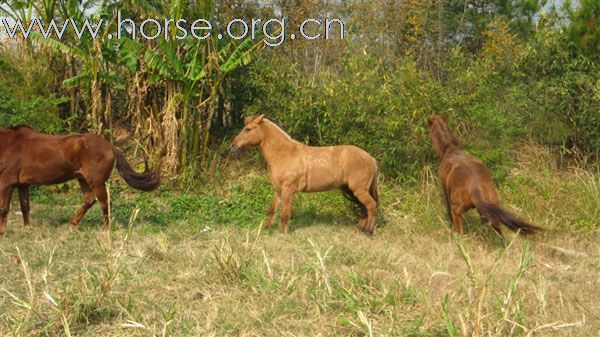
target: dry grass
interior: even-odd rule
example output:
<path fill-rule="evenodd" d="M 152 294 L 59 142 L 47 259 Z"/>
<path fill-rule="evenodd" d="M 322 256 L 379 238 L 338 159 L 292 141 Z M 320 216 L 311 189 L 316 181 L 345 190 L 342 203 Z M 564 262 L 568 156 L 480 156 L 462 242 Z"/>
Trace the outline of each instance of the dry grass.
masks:
<path fill-rule="evenodd" d="M 53 225 L 54 217 L 43 220 L 38 208 L 33 215 L 39 226 L 24 229 L 18 216 L 11 212 L 8 237 L 0 240 L 0 335 L 31 336 L 61 335 L 108 336 L 315 336 L 597 336 L 600 329 L 600 253 L 598 224 L 600 176 L 578 170 L 539 169 L 534 160 L 518 166 L 500 190 L 506 207 L 552 230 L 528 240 L 508 234 L 505 242 L 491 230 L 480 225 L 474 215 L 468 216 L 465 237 L 451 235 L 435 180 L 429 169 L 424 170 L 422 185 L 409 190 L 383 185 L 385 223 L 377 229 L 371 240 L 355 232 L 352 224 L 328 222 L 293 226 L 289 236 L 260 228 L 260 219 L 251 225 L 193 229 L 182 220 L 163 232 L 147 233 L 141 230 L 146 225 L 132 217 L 130 225 L 107 234 L 98 228 L 84 227 L 74 232 Z M 298 199 L 295 216 L 303 216 L 302 208 L 311 204 L 312 196 Z M 257 177 L 250 179 L 241 179 L 249 185 Z M 322 204 L 322 212 L 327 212 L 328 204 Z"/>

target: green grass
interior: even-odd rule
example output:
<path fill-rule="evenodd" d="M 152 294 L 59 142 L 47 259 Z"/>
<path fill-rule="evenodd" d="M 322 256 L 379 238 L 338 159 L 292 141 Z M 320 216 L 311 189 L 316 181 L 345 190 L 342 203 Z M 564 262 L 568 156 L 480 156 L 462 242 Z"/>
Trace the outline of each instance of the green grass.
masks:
<path fill-rule="evenodd" d="M 414 186 L 398 186 L 383 180 L 380 225 L 371 239 L 353 230 L 357 220 L 340 193 L 297 194 L 288 236 L 261 227 L 273 191 L 264 172 L 254 168 L 211 185 L 190 187 L 188 191 L 172 192 L 165 188 L 151 194 L 132 192 L 118 177 L 111 181 L 113 231 L 102 231 L 99 207 L 94 207 L 76 231 L 70 231 L 68 223 L 81 201 L 74 183 L 66 192 L 54 192 L 38 187 L 32 196 L 34 228 L 24 228 L 14 201 L 9 219 L 7 236 L 0 240 L 0 335 L 29 336 L 314 336 L 474 336 L 596 336 L 600 328 L 598 317 L 600 266 L 598 211 L 600 207 L 598 174 L 576 169 L 541 168 L 533 158 L 521 158 L 499 188 L 504 207 L 550 230 L 527 240 L 508 233 L 504 241 L 473 214 L 467 216 L 465 236 L 453 236 L 442 205 L 438 183 L 432 170 L 424 167 L 421 182 Z"/>

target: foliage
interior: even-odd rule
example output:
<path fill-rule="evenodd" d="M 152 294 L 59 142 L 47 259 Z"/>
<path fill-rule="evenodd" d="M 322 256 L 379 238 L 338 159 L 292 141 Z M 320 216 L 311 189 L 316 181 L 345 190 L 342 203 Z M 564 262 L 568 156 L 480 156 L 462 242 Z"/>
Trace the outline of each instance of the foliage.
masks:
<path fill-rule="evenodd" d="M 514 8 L 498 2 L 493 11 L 504 15 L 486 18 L 482 31 L 468 33 L 480 40 L 477 53 L 467 42 L 454 46 L 448 44 L 443 63 L 424 62 L 415 43 L 407 43 L 414 51 L 395 55 L 389 54 L 388 41 L 369 41 L 367 46 L 361 39 L 354 39 L 341 45 L 337 64 L 306 70 L 305 63 L 320 62 L 316 55 L 313 60 L 296 60 L 285 54 L 269 54 L 251 67 L 250 80 L 242 90 L 257 98 L 246 103 L 246 114 L 268 113 L 297 139 L 316 145 L 351 143 L 365 148 L 376 156 L 386 175 L 414 182 L 423 166 L 435 159 L 429 143 L 425 122 L 426 117 L 435 114 L 449 115 L 452 131 L 462 139 L 467 150 L 491 166 L 496 178 L 502 179 L 507 173 L 505 164 L 511 159 L 510 150 L 525 140 L 533 138 L 544 144 L 569 150 L 575 148 L 581 153 L 594 154 L 599 152 L 600 108 L 598 101 L 599 65 L 592 55 L 573 52 L 569 30 L 558 30 L 564 23 L 559 19 L 544 16 L 536 27 L 531 24 L 527 32 L 519 29 L 539 6 L 524 2 Z M 399 18 L 415 24 L 422 4 L 409 6 L 410 11 Z M 365 18 L 359 7 L 354 21 L 369 20 L 377 25 L 377 18 Z M 366 29 L 363 22 L 351 25 L 349 29 Z M 432 24 L 421 22 L 425 27 Z"/>
<path fill-rule="evenodd" d="M 55 36 L 47 38 L 37 31 L 32 34 L 33 39 L 18 39 L 12 42 L 16 49 L 25 49 L 32 60 L 41 53 L 56 61 L 46 72 L 59 79 L 62 85 L 56 90 L 69 96 L 68 116 L 79 122 L 76 128 L 103 134 L 108 138 L 112 138 L 113 124 L 131 125 L 132 131 L 149 154 L 157 160 L 164 156 L 162 168 L 170 174 L 182 174 L 183 178 L 196 176 L 198 162 L 204 162 L 210 143 L 214 120 L 231 119 L 224 103 L 223 80 L 228 74 L 249 63 L 252 55 L 262 44 L 261 40 L 234 41 L 228 38 L 218 39 L 215 31 L 209 39 L 199 39 L 189 36 L 182 40 L 175 37 L 176 29 L 170 29 L 170 36 L 161 36 L 153 40 L 135 40 L 136 30 L 124 30 L 120 39 L 114 39 L 111 33 L 117 31 L 117 12 L 124 18 L 141 22 L 149 17 L 164 15 L 173 20 L 197 18 L 206 18 L 218 23 L 220 16 L 216 2 L 170 1 L 87 1 L 82 3 L 76 0 L 54 1 L 25 0 L 3 2 L 0 12 L 27 24 L 33 16 L 46 25 L 53 19 L 60 23 L 68 19 L 82 27 L 87 20 L 93 23 L 104 22 L 96 38 L 87 33 L 77 37 L 70 29 L 61 39 Z"/>
<path fill-rule="evenodd" d="M 598 1 L 590 0 L 582 0 L 577 8 L 569 8 L 569 18 L 571 22 L 568 27 L 567 32 L 570 41 L 572 41 L 575 46 L 591 56 L 598 58 L 600 50 L 600 4 Z"/>
<path fill-rule="evenodd" d="M 416 181 L 424 165 L 437 161 L 429 143 L 425 119 L 432 114 L 448 114 L 452 130 L 463 140 L 465 148 L 491 166 L 497 179 L 506 176 L 511 158 L 510 150 L 525 140 L 532 139 L 549 146 L 598 160 L 600 148 L 600 62 L 598 50 L 597 1 L 584 1 L 551 11 L 546 1 L 529 0 L 459 1 L 426 0 L 329 2 L 307 1 L 265 2 L 260 6 L 246 1 L 154 1 L 130 0 L 121 2 L 91 1 L 80 7 L 77 1 L 7 1 L 2 12 L 26 20 L 36 13 L 44 23 L 53 18 L 104 19 L 109 28 L 96 40 L 68 35 L 62 40 L 17 41 L 4 50 L 3 73 L 27 75 L 23 86 L 2 80 L 2 124 L 25 122 L 56 132 L 66 123 L 70 129 L 100 131 L 111 139 L 113 124 L 130 129 L 139 146 L 170 175 L 188 183 L 210 165 L 210 150 L 224 145 L 239 128 L 243 114 L 266 113 L 299 140 L 315 145 L 351 143 L 365 148 L 376 156 L 385 175 L 405 181 Z M 202 17 L 221 23 L 234 17 L 287 17 L 295 25 L 299 19 L 327 15 L 346 19 L 346 40 L 288 41 L 281 47 L 262 49 L 261 40 L 191 39 L 178 40 L 164 35 L 153 41 L 134 40 L 129 31 L 119 40 L 109 38 L 105 32 L 114 31 L 116 11 L 136 21 L 165 14 L 172 19 Z M 17 58 L 25 60 L 22 65 L 6 61 Z"/>
<path fill-rule="evenodd" d="M 0 51 L 0 126 L 26 124 L 44 131 L 51 132 L 56 132 L 61 131 L 65 121 L 60 118 L 59 113 L 58 105 L 64 102 L 64 99 L 58 97 L 53 93 L 49 93 L 43 89 L 44 83 L 40 83 L 39 74 L 35 67 L 30 64 L 18 64 L 10 55 Z"/>

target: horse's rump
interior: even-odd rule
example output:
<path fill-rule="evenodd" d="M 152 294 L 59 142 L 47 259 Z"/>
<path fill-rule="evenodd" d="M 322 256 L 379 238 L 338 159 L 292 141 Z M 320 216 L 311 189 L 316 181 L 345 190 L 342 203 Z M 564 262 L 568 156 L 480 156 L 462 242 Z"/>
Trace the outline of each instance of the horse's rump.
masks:
<path fill-rule="evenodd" d="M 363 180 L 370 180 L 377 170 L 376 160 L 365 151 L 357 147 L 348 145 L 344 145 L 324 147 L 315 147 L 303 145 L 298 148 L 298 152 L 295 156 L 296 160 L 302 164 L 296 166 L 297 173 L 302 177 L 299 186 L 299 191 L 310 192 L 316 192 L 325 191 L 337 188 L 342 188 L 353 183 L 356 178 Z"/>

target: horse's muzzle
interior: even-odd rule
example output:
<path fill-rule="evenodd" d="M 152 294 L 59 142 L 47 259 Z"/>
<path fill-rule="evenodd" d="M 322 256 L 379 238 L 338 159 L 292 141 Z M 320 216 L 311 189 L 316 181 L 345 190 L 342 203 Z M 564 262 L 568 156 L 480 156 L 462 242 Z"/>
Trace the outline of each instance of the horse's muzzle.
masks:
<path fill-rule="evenodd" d="M 230 151 L 234 153 L 236 153 L 240 152 L 241 149 L 237 146 L 234 144 L 233 143 L 230 147 Z"/>

